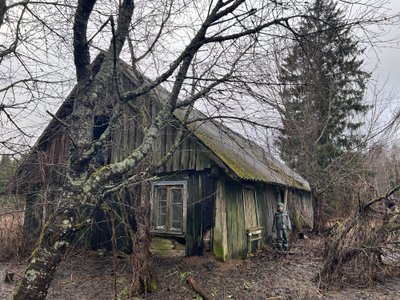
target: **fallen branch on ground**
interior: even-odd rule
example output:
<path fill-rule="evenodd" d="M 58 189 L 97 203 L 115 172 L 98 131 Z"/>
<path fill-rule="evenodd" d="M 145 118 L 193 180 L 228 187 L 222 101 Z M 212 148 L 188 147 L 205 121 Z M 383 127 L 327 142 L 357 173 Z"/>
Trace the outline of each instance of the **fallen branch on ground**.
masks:
<path fill-rule="evenodd" d="M 187 279 L 188 284 L 192 287 L 192 289 L 200 295 L 203 299 L 207 300 L 211 300 L 215 299 L 206 289 L 197 283 L 195 281 L 192 276 Z"/>
<path fill-rule="evenodd" d="M 326 255 L 325 260 L 317 278 L 321 287 L 336 286 L 342 286 L 353 284 L 366 286 L 372 283 L 374 279 L 384 275 L 392 274 L 397 266 L 393 263 L 394 259 L 400 255 L 400 247 L 395 243 L 399 240 L 400 234 L 400 225 L 399 204 L 389 208 L 386 204 L 384 200 L 389 200 L 390 196 L 400 189 L 400 184 L 381 196 L 370 200 L 363 204 L 346 220 L 342 226 L 338 228 L 336 233 L 329 243 L 329 248 Z"/>

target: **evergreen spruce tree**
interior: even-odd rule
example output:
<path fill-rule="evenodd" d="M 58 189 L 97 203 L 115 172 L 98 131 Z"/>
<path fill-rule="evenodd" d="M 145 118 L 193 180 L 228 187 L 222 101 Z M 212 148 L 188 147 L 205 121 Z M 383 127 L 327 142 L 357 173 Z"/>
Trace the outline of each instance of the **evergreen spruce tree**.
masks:
<path fill-rule="evenodd" d="M 366 83 L 370 75 L 362 69 L 363 60 L 359 58 L 363 51 L 352 33 L 351 27 L 346 24 L 346 16 L 333 0 L 314 0 L 307 9 L 307 13 L 310 17 L 299 25 L 299 34 L 295 38 L 280 68 L 279 79 L 283 87 L 281 94 L 283 107 L 282 116 L 283 131 L 279 138 L 278 143 L 281 153 L 282 159 L 308 180 L 314 188 L 322 190 L 329 184 L 332 179 L 326 172 L 332 172 L 332 165 L 345 156 L 361 142 L 361 136 L 356 132 L 362 124 L 357 117 L 361 116 L 367 112 L 369 108 L 363 101 Z"/>

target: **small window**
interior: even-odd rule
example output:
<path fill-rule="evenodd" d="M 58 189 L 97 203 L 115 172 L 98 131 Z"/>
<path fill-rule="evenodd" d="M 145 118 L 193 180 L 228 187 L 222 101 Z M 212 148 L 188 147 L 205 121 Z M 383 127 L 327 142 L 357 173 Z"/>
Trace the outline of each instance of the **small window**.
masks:
<path fill-rule="evenodd" d="M 186 212 L 186 182 L 181 181 L 179 182 L 158 182 L 153 184 L 153 202 L 152 200 L 153 208 L 153 231 L 175 234 L 181 234 L 185 232 Z"/>

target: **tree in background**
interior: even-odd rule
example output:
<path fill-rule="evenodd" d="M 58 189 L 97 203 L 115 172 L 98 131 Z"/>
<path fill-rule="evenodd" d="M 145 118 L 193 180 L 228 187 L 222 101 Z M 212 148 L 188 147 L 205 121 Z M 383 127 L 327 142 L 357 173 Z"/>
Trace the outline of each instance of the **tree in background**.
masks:
<path fill-rule="evenodd" d="M 335 192 L 337 185 L 341 186 L 341 192 L 350 182 L 342 179 L 349 179 L 349 173 L 353 172 L 359 158 L 353 150 L 362 146 L 362 137 L 357 131 L 363 123 L 359 119 L 369 110 L 363 99 L 367 81 L 370 75 L 362 69 L 363 60 L 359 58 L 364 50 L 359 44 L 352 31 L 352 26 L 348 24 L 345 13 L 338 7 L 337 3 L 331 0 L 316 0 L 305 9 L 311 17 L 301 21 L 299 29 L 294 35 L 294 39 L 283 62 L 280 66 L 278 78 L 283 87 L 280 93 L 283 108 L 281 112 L 283 130 L 279 136 L 278 143 L 282 159 L 309 181 L 315 190 L 317 200 L 321 200 L 321 194 L 325 194 L 323 198 L 327 203 L 341 197 Z"/>
<path fill-rule="evenodd" d="M 15 161 L 12 160 L 9 155 L 3 155 L 5 154 L 1 155 L 0 166 L 0 191 L 2 191 L 5 186 L 10 179 L 14 171 L 15 167 Z"/>

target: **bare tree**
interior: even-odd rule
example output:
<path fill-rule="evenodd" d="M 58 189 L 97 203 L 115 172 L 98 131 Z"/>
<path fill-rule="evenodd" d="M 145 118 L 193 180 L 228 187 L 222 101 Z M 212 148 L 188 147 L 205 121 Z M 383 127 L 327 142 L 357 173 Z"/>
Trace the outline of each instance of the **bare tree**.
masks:
<path fill-rule="evenodd" d="M 14 299 L 43 299 L 46 295 L 50 282 L 63 253 L 78 231 L 88 225 L 87 219 L 80 219 L 80 210 L 84 204 L 96 205 L 109 190 L 118 189 L 121 177 L 125 177 L 124 181 L 132 184 L 149 176 L 151 167 L 139 173 L 131 174 L 150 152 L 159 132 L 176 108 L 193 105 L 196 100 L 211 92 L 214 88 L 234 75 L 235 67 L 252 47 L 242 45 L 255 45 L 253 41 L 261 31 L 267 31 L 273 27 L 281 26 L 286 27 L 290 20 L 301 17 L 293 12 L 287 13 L 275 3 L 257 1 L 253 3 L 242 0 L 199 2 L 160 1 L 159 6 L 164 17 L 158 20 L 159 29 L 154 37 L 148 32 L 139 30 L 140 22 L 134 18 L 150 19 L 157 14 L 141 8 L 146 3 L 125 0 L 118 6 L 109 8 L 109 17 L 97 30 L 91 21 L 98 1 L 92 0 L 79 1 L 75 9 L 73 28 L 73 51 L 77 82 L 75 100 L 68 130 L 71 142 L 67 171 L 67 182 L 58 201 L 58 206 L 43 229 L 38 247 L 35 251 Z M 151 92 L 162 83 L 169 83 L 171 91 L 155 117 L 150 122 L 140 146 L 120 161 L 91 172 L 89 165 L 99 149 L 107 139 L 125 103 L 133 102 L 139 97 Z M 172 46 L 178 50 L 164 56 L 169 59 L 169 65 L 161 64 L 156 56 L 151 57 L 159 69 L 153 80 L 144 80 L 140 86 L 122 94 L 119 90 L 116 62 L 123 52 L 125 42 L 132 28 L 130 48 L 133 60 L 133 69 L 137 68 L 139 60 L 154 52 L 157 47 L 166 48 L 162 43 L 170 16 L 187 19 L 192 13 L 196 21 L 182 31 L 175 32 L 177 39 L 182 41 L 184 46 L 178 44 Z M 110 115 L 110 125 L 98 140 L 92 141 L 93 124 L 92 120 L 96 104 L 100 102 L 105 84 L 112 84 L 120 98 Z M 103 62 L 95 74 L 91 67 L 89 31 L 96 35 L 107 29 L 109 34 L 104 34 L 103 39 L 112 36 Z M 197 61 L 208 59 L 209 63 L 203 66 L 194 92 L 185 94 L 185 87 L 188 80 L 187 76 L 196 56 Z M 134 43 L 138 34 L 143 34 L 146 41 L 144 49 Z M 211 57 L 202 53 L 202 49 L 213 52 Z M 145 278 L 148 270 L 144 269 L 141 278 Z M 140 215 L 134 216 L 140 221 Z"/>
<path fill-rule="evenodd" d="M 1 41 L 0 50 L 0 132 L 1 136 L 0 143 L 3 152 L 19 156 L 26 148 L 26 144 L 31 144 L 35 134 L 35 125 L 43 122 L 43 117 L 46 121 L 50 118 L 46 115 L 45 110 L 53 110 L 55 105 L 59 105 L 59 97 L 71 84 L 72 76 L 66 72 L 66 59 L 60 61 L 59 57 L 68 58 L 68 52 L 64 50 L 69 46 L 68 33 L 69 20 L 72 16 L 74 6 L 66 1 L 62 3 L 46 1 L 4 1 L 0 1 L 0 26 L 1 30 L 0 37 Z"/>
<path fill-rule="evenodd" d="M 67 123 L 57 119 L 68 133 L 71 147 L 68 154 L 65 186 L 56 200 L 57 206 L 43 228 L 38 246 L 34 251 L 20 286 L 15 295 L 15 299 L 44 299 L 55 271 L 65 252 L 78 232 L 88 226 L 91 221 L 81 213 L 85 206 L 97 207 L 100 203 L 111 206 L 107 196 L 126 187 L 131 187 L 148 179 L 156 167 L 162 165 L 180 141 L 179 134 L 166 157 L 143 167 L 143 163 L 154 148 L 154 143 L 160 131 L 167 123 L 177 109 L 191 107 L 201 101 L 206 110 L 216 112 L 223 117 L 227 108 L 226 99 L 237 101 L 247 89 L 251 72 L 252 63 L 257 55 L 264 52 L 269 42 L 286 36 L 305 15 L 300 14 L 297 1 L 247 1 L 243 0 L 185 1 L 174 0 L 142 1 L 125 0 L 121 1 L 79 0 L 77 4 L 73 1 L 24 1 L 8 3 L 2 0 L 0 4 L 0 26 L 12 28 L 8 44 L 1 49 L 3 57 L 19 61 L 27 74 L 33 73 L 21 59 L 20 51 L 35 61 L 35 66 L 49 66 L 44 70 L 51 73 L 59 60 L 51 60 L 55 57 L 72 55 L 77 83 L 75 88 L 72 113 Z M 118 120 L 127 105 L 134 105 L 144 96 L 154 93 L 162 85 L 170 90 L 155 116 L 149 120 L 140 145 L 116 162 L 105 165 L 93 171 L 92 165 L 101 149 L 106 146 L 113 131 L 118 125 Z M 134 291 L 148 278 L 147 251 L 148 244 L 139 242 L 145 238 L 147 227 L 146 212 L 149 203 L 145 201 L 134 208 L 134 217 L 142 227 L 134 233 Z M 110 116 L 109 125 L 97 140 L 93 140 L 93 118 L 97 109 L 104 103 L 105 90 L 111 90 L 117 101 L 106 108 Z M 130 56 L 132 68 L 141 83 L 127 91 L 122 90 L 119 80 L 118 60 Z M 45 84 L 64 80 L 62 69 L 55 68 L 59 73 L 58 80 L 42 80 L 43 74 L 39 72 L 37 76 L 17 77 L 5 86 L 4 91 L 13 91 L 14 87 L 32 83 L 28 93 L 41 91 L 38 80 Z M 28 45 L 20 29 L 23 24 L 29 24 L 36 33 L 35 38 L 42 37 L 43 44 L 37 44 L 37 40 Z M 12 105 L 7 103 L 6 109 L 1 111 L 17 130 L 24 131 L 8 111 Z M 93 66 L 91 57 L 100 49 L 104 50 L 101 65 Z M 238 116 L 228 112 L 225 117 L 242 121 L 250 118 L 243 108 L 244 116 Z M 251 120 L 254 125 L 271 126 L 256 120 Z M 49 15 L 51 22 L 38 10 L 45 8 L 44 13 Z M 43 57 L 34 53 L 43 50 Z M 238 106 L 246 109 L 248 102 Z M 242 88 L 237 93 L 233 88 Z M 367 22 L 378 21 L 370 18 Z"/>

